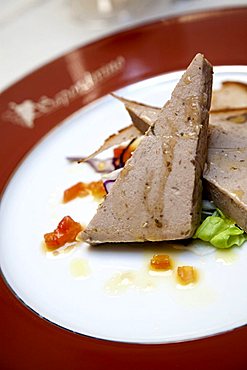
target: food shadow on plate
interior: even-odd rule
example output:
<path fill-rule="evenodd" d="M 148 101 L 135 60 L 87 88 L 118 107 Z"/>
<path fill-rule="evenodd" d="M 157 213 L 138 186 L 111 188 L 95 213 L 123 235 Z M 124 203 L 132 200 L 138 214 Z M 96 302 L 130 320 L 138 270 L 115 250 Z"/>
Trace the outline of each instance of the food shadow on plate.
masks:
<path fill-rule="evenodd" d="M 193 245 L 194 243 L 193 239 L 189 239 L 173 241 L 168 241 L 152 242 L 148 241 L 139 243 L 138 242 L 126 243 L 107 243 L 95 244 L 89 245 L 90 252 L 95 253 L 116 253 L 114 254 L 121 253 L 126 253 L 126 254 L 139 252 L 144 253 L 167 253 L 172 250 L 174 254 L 175 253 L 181 253 L 181 251 L 186 251 L 186 247 Z"/>

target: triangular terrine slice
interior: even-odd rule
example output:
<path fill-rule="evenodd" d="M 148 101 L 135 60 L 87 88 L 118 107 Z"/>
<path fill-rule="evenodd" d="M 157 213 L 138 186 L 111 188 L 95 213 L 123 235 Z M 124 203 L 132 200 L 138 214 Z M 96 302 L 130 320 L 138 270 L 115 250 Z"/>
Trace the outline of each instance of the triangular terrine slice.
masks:
<path fill-rule="evenodd" d="M 171 98 L 162 109 L 157 119 L 147 132 L 136 150 L 126 164 L 103 203 L 99 207 L 96 214 L 82 234 L 82 238 L 90 243 L 156 241 L 182 239 L 191 237 L 200 222 L 201 198 L 202 189 L 201 178 L 207 154 L 207 130 L 212 88 L 212 68 L 203 55 L 197 54 L 180 80 L 174 90 Z"/>

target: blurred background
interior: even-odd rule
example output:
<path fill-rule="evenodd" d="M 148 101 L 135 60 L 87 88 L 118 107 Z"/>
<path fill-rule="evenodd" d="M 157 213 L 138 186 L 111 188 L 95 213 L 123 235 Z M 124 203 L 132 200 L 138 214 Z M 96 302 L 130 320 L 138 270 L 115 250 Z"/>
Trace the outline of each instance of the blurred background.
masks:
<path fill-rule="evenodd" d="M 167 17 L 206 9 L 242 6 L 247 6 L 247 0 L 0 0 L 0 43 L 1 47 L 0 60 L 0 90 L 2 90 L 31 71 L 70 50 L 113 32 L 161 17 Z"/>

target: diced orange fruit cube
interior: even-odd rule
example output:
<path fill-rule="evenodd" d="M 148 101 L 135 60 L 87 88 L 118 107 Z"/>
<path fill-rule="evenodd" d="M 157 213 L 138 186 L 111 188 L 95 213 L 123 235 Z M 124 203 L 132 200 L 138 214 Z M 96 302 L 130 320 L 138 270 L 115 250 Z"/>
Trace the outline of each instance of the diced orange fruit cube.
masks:
<path fill-rule="evenodd" d="M 55 249 L 60 247 L 69 242 L 74 242 L 79 232 L 81 232 L 83 229 L 80 223 L 76 222 L 69 216 L 65 216 L 59 223 L 57 227 L 53 232 L 47 233 L 44 236 L 45 242 L 48 248 Z"/>
<path fill-rule="evenodd" d="M 103 183 L 100 179 L 100 181 L 92 182 L 88 184 L 88 188 L 90 192 L 91 190 L 92 195 L 97 198 L 101 198 L 105 196 L 106 195 L 106 191 L 104 187 Z"/>
<path fill-rule="evenodd" d="M 150 262 L 150 265 L 153 270 L 170 270 L 172 266 L 171 265 L 171 261 L 169 255 L 157 254 L 153 256 Z"/>
<path fill-rule="evenodd" d="M 126 146 L 120 146 L 114 149 L 113 152 L 114 152 L 115 164 L 118 165 L 120 164 L 120 159 L 122 155 L 122 162 L 124 165 L 127 161 L 132 155 L 132 152 L 137 148 L 133 145 L 129 145 L 128 147 Z"/>
<path fill-rule="evenodd" d="M 180 283 L 186 285 L 195 282 L 196 278 L 196 272 L 193 266 L 179 266 L 177 269 L 177 276 Z"/>
<path fill-rule="evenodd" d="M 76 184 L 69 188 L 64 191 L 63 200 L 65 203 L 70 201 L 74 199 L 79 196 L 85 196 L 90 194 L 89 190 L 87 189 L 86 184 L 85 184 L 81 182 L 76 183 Z"/>
<path fill-rule="evenodd" d="M 98 198 L 102 198 L 106 193 L 102 180 L 99 181 L 97 181 L 89 183 L 78 182 L 78 183 L 69 188 L 64 191 L 63 199 L 64 203 L 66 203 L 76 198 L 77 197 L 83 197 L 87 196 L 91 194 L 95 197 Z"/>
<path fill-rule="evenodd" d="M 119 146 L 115 148 L 114 148 L 113 152 L 114 158 L 119 158 L 121 155 L 123 151 L 126 147 L 124 146 Z"/>

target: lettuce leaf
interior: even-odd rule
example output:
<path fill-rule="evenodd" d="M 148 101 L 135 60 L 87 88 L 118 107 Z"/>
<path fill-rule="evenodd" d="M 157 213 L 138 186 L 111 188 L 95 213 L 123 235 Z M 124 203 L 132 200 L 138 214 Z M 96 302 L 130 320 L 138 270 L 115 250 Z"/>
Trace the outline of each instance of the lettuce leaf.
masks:
<path fill-rule="evenodd" d="M 233 246 L 241 246 L 247 239 L 247 234 L 235 224 L 235 222 L 228 218 L 218 209 L 212 215 L 207 217 L 198 228 L 195 233 L 193 237 L 195 239 L 197 238 L 211 243 L 214 247 L 219 248 L 229 248 Z"/>

